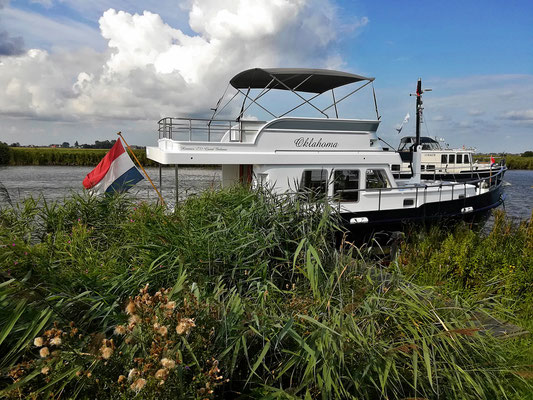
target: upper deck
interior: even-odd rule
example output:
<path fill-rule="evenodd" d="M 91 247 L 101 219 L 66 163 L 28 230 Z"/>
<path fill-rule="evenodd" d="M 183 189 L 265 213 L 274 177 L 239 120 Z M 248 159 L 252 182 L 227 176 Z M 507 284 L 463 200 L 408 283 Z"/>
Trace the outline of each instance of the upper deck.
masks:
<path fill-rule="evenodd" d="M 291 164 L 332 162 L 333 157 L 337 162 L 352 163 L 354 154 L 371 152 L 379 158 L 379 153 L 384 153 L 376 134 L 380 122 L 376 120 L 332 119 L 284 117 L 268 121 L 224 121 L 174 118 L 165 118 L 160 121 L 158 147 L 147 147 L 147 157 L 163 164 Z M 394 153 L 386 153 L 387 160 Z"/>
<path fill-rule="evenodd" d="M 339 71 L 312 69 L 290 69 L 284 68 L 266 69 L 256 68 L 241 72 L 231 79 L 230 84 L 238 91 L 224 106 L 220 105 L 225 95 L 218 102 L 211 119 L 163 118 L 159 122 L 157 147 L 147 147 L 147 157 L 163 164 L 287 164 L 354 163 L 354 155 L 364 155 L 357 160 L 366 160 L 364 153 L 372 154 L 375 162 L 389 163 L 399 157 L 392 152 L 384 152 L 376 133 L 379 123 L 379 115 L 375 101 L 376 119 L 365 119 L 339 118 L 338 104 L 371 83 L 375 79 Z M 276 114 L 258 102 L 270 91 L 292 92 L 300 104 Z M 239 94 L 244 97 L 238 116 L 232 120 L 222 120 L 214 118 Z M 244 115 L 251 106 L 257 106 L 260 112 L 265 112 L 272 118 L 268 120 L 251 120 Z M 354 83 L 362 83 L 359 87 L 336 100 L 334 89 Z M 304 106 L 308 107 L 321 117 L 298 117 L 287 116 Z M 328 105 L 318 102 L 321 95 L 330 91 L 333 102 Z M 255 89 L 260 92 L 252 96 Z"/>

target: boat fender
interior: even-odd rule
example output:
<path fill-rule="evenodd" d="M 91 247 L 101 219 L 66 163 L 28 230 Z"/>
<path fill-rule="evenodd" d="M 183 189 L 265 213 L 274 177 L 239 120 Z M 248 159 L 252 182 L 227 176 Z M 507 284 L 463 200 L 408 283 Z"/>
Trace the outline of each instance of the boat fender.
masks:
<path fill-rule="evenodd" d="M 350 219 L 350 224 L 357 224 L 364 223 L 368 223 L 369 221 L 367 217 L 355 217 Z"/>

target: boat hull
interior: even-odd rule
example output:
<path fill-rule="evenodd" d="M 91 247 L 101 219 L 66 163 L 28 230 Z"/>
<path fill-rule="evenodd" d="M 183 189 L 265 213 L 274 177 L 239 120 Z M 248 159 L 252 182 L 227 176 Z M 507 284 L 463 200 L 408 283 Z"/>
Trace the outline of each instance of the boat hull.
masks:
<path fill-rule="evenodd" d="M 472 197 L 424 204 L 419 207 L 412 207 L 403 209 L 340 213 L 342 223 L 352 240 L 363 241 L 367 240 L 378 232 L 384 232 L 407 231 L 414 228 L 426 228 L 436 225 L 444 224 L 450 226 L 462 221 L 469 223 L 480 224 L 485 222 L 490 214 L 491 210 L 501 205 L 505 198 L 501 183 L 492 188 L 489 192 Z M 362 222 L 353 224 L 354 219 Z"/>

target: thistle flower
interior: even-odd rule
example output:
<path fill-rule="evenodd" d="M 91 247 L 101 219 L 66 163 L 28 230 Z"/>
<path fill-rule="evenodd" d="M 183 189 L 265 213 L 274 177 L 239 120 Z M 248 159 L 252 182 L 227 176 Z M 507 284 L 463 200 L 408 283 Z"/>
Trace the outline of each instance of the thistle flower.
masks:
<path fill-rule="evenodd" d="M 58 336 L 55 337 L 50 340 L 50 344 L 56 346 L 57 346 L 61 345 L 62 341 L 60 337 Z"/>
<path fill-rule="evenodd" d="M 45 358 L 49 356 L 50 354 L 49 349 L 47 347 L 43 347 L 43 349 L 42 347 L 39 353 L 41 358 Z"/>
<path fill-rule="evenodd" d="M 122 325 L 117 325 L 114 330 L 114 334 L 117 335 L 124 335 L 126 332 L 126 328 Z"/>
<path fill-rule="evenodd" d="M 34 344 L 36 347 L 40 347 L 43 346 L 43 342 L 44 342 L 42 337 L 36 337 L 34 340 Z"/>
<path fill-rule="evenodd" d="M 43 375 L 47 375 L 49 373 L 50 369 L 50 368 L 46 366 L 47 367 L 43 367 L 41 370 L 41 372 Z"/>
<path fill-rule="evenodd" d="M 146 383 L 146 380 L 142 378 L 138 378 L 131 386 L 130 384 L 130 388 L 134 391 L 138 392 L 141 390 L 142 390 Z"/>
<path fill-rule="evenodd" d="M 196 326 L 193 319 L 189 318 L 182 318 L 176 327 L 176 332 L 180 335 L 184 334 L 187 335 L 190 331 L 192 328 Z"/>
<path fill-rule="evenodd" d="M 161 358 L 161 363 L 164 368 L 168 369 L 172 369 L 174 368 L 176 363 L 172 360 L 167 358 L 163 358 L 162 360 Z"/>
<path fill-rule="evenodd" d="M 120 375 L 117 381 L 119 384 L 126 380 L 127 379 L 124 375 Z"/>
<path fill-rule="evenodd" d="M 175 301 L 171 301 L 169 302 L 164 306 L 169 310 L 174 310 L 176 303 Z"/>
<path fill-rule="evenodd" d="M 158 333 L 162 336 L 166 336 L 168 332 L 168 328 L 165 326 L 161 326 L 158 331 Z"/>

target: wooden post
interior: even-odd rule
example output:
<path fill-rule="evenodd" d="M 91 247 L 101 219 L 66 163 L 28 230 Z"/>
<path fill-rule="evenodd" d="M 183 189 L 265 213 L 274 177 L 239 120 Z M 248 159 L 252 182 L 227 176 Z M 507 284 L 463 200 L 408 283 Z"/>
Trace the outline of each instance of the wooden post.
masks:
<path fill-rule="evenodd" d="M 175 166 L 175 187 L 176 195 L 175 193 L 176 198 L 176 202 L 175 209 L 176 209 L 178 205 L 179 197 L 178 187 L 179 183 L 178 175 L 179 167 L 177 163 Z"/>
<path fill-rule="evenodd" d="M 164 205 L 165 203 L 160 193 L 143 167 L 128 144 L 125 140 L 120 131 L 116 134 L 119 135 L 122 140 L 123 140 L 127 147 L 130 151 L 135 160 L 151 184 L 154 189 L 157 193 L 161 201 L 161 204 Z"/>

